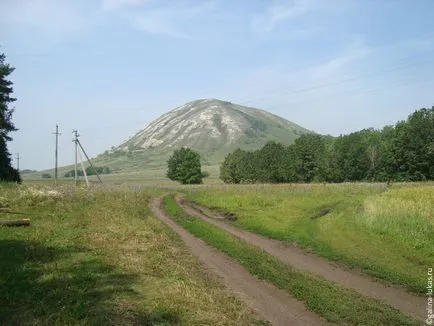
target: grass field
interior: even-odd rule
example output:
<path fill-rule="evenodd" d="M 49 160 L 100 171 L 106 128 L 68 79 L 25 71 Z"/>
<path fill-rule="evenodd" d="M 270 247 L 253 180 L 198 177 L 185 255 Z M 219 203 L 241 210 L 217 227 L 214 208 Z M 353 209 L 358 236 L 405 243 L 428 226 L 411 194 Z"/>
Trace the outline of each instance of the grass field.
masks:
<path fill-rule="evenodd" d="M 177 186 L 171 183 L 140 183 L 132 175 L 130 179 L 114 179 L 109 187 L 75 188 L 66 183 L 55 186 L 46 182 L 22 185 L 0 185 L 0 207 L 7 207 L 11 212 L 0 212 L 1 219 L 29 217 L 32 223 L 30 227 L 0 228 L 0 325 L 56 324 L 61 325 L 245 325 L 264 324 L 239 299 L 208 275 L 175 233 L 153 216 L 148 209 L 149 199 Z M 238 218 L 234 225 L 274 238 L 297 243 L 325 257 L 359 268 L 382 279 L 406 286 L 416 292 L 425 292 L 426 270 L 434 260 L 434 186 L 427 184 L 394 185 L 389 189 L 380 184 L 304 185 L 267 185 L 233 186 L 209 185 L 177 187 L 177 191 L 185 192 L 188 198 L 209 207 L 234 212 Z M 199 219 L 186 216 L 170 196 L 165 199 L 165 208 L 184 228 L 245 266 L 252 274 L 273 284 L 305 303 L 309 309 L 338 324 L 383 325 L 414 325 L 418 323 L 392 308 L 309 274 L 298 272 L 261 250 Z"/>
<path fill-rule="evenodd" d="M 331 260 L 339 261 L 349 266 L 359 268 L 370 274 L 393 283 L 403 285 L 412 291 L 422 293 L 426 292 L 426 267 L 431 267 L 434 260 L 434 188 L 432 184 L 393 185 L 389 190 L 383 184 L 345 184 L 331 185 L 313 184 L 311 185 L 267 185 L 219 186 L 191 189 L 186 192 L 189 199 L 214 209 L 221 209 L 235 213 L 237 220 L 234 224 L 242 228 L 273 238 L 296 243 L 301 246 Z"/>
<path fill-rule="evenodd" d="M 212 246 L 222 251 L 244 266 L 250 273 L 275 285 L 305 303 L 309 309 L 321 315 L 330 322 L 340 324 L 363 325 L 418 325 L 421 324 L 405 316 L 400 312 L 375 300 L 362 297 L 354 291 L 335 285 L 327 281 L 306 273 L 299 272 L 258 248 L 245 242 L 214 226 L 198 218 L 189 216 L 179 207 L 171 195 L 164 198 L 164 208 L 169 215 L 175 218 L 175 221 L 193 234 Z"/>
<path fill-rule="evenodd" d="M 138 169 L 131 171 L 128 170 L 124 171 L 115 171 L 109 174 L 105 174 L 100 176 L 105 183 L 138 183 L 146 185 L 160 185 L 158 184 L 170 185 L 177 184 L 169 180 L 166 176 L 167 170 L 167 166 L 163 165 L 158 167 L 150 167 L 142 169 Z M 32 183 L 39 182 L 54 184 L 54 169 L 21 174 L 24 181 Z M 214 184 L 218 183 L 221 184 L 222 182 L 219 178 L 219 165 L 213 165 L 211 166 L 202 166 L 202 171 L 208 172 L 211 176 L 204 179 L 204 184 Z M 61 167 L 58 172 L 59 180 L 63 183 L 73 183 L 75 178 L 67 178 L 63 177 L 64 174 L 74 169 L 73 165 Z M 40 178 L 43 173 L 51 174 L 51 178 L 46 179 Z M 89 176 L 89 180 L 98 181 L 96 176 Z M 84 176 L 79 178 L 84 182 Z M 89 167 L 86 163 L 84 167 Z M 82 169 L 80 165 L 78 169 Z M 94 162 L 97 166 L 99 165 Z"/>
<path fill-rule="evenodd" d="M 96 189 L 90 190 L 63 186 L 59 187 L 0 185 L 0 206 L 9 208 L 13 213 L 1 213 L 0 217 L 7 219 L 29 217 L 32 223 L 30 227 L 10 228 L 0 227 L 0 325 L 218 325 L 247 325 L 260 323 L 245 306 L 227 290 L 208 276 L 178 237 L 148 211 L 149 198 L 157 194 L 159 190 L 134 191 L 126 188 Z"/>
<path fill-rule="evenodd" d="M 179 186 L 179 183 L 172 181 L 164 176 L 168 169 L 156 169 L 152 170 L 149 170 L 137 172 L 127 172 L 106 174 L 100 176 L 104 184 L 109 185 L 128 185 L 142 187 L 149 187 L 153 188 L 158 187 L 166 187 L 171 188 Z M 45 179 L 41 178 L 41 172 L 29 173 L 21 175 L 25 184 L 37 184 L 54 186 L 56 181 L 52 178 Z M 214 174 L 213 176 L 204 178 L 203 183 L 206 185 L 211 185 L 222 184 L 222 181 L 216 177 L 216 166 L 212 167 L 204 167 L 203 170 Z M 58 184 L 67 185 L 74 185 L 75 182 L 73 177 L 69 178 L 59 177 Z M 88 178 L 91 183 L 98 184 L 99 182 L 96 176 L 89 176 Z M 79 177 L 81 184 L 85 184 L 85 180 L 84 177 Z M 51 175 L 55 175 L 54 174 L 51 170 Z"/>

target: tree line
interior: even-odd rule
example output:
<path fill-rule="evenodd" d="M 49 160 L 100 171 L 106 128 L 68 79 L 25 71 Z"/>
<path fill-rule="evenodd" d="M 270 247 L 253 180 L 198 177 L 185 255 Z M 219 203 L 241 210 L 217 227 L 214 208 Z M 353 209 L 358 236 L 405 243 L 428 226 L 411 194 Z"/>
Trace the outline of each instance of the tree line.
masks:
<path fill-rule="evenodd" d="M 272 183 L 295 182 L 334 182 L 357 181 L 413 181 L 434 180 L 434 105 L 431 109 L 425 108 L 416 111 L 408 116 L 407 120 L 400 121 L 393 126 L 387 126 L 380 130 L 370 128 L 337 137 L 308 134 L 303 135 L 296 139 L 294 143 L 288 146 L 275 142 L 268 142 L 261 149 L 254 151 L 246 151 L 238 149 L 227 155 L 220 167 L 220 178 L 227 183 L 246 183 L 265 182 Z"/>
<path fill-rule="evenodd" d="M 96 175 L 97 172 L 100 175 L 105 174 L 109 174 L 111 173 L 111 169 L 108 167 L 101 167 L 95 166 L 97 167 L 87 167 L 85 170 L 87 176 Z M 70 170 L 64 174 L 64 177 L 74 177 L 75 175 L 75 170 Z M 79 169 L 77 171 L 77 176 L 84 176 L 83 170 Z"/>

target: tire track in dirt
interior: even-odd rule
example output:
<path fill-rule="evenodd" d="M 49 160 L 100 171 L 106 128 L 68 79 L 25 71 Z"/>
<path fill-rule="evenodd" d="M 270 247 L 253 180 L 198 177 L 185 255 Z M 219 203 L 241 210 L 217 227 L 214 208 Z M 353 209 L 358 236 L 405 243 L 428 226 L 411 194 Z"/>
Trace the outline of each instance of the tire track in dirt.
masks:
<path fill-rule="evenodd" d="M 304 304 L 295 299 L 290 297 L 287 293 L 264 281 L 258 279 L 253 276 L 243 267 L 216 249 L 207 245 L 201 240 L 192 235 L 176 223 L 168 216 L 161 209 L 162 198 L 154 198 L 151 204 L 151 208 L 155 216 L 160 219 L 178 234 L 187 245 L 195 256 L 214 274 L 218 276 L 224 283 L 229 288 L 244 301 L 263 318 L 269 321 L 274 325 L 280 325 L 284 326 L 291 325 L 297 326 L 308 325 L 327 325 L 328 323 L 319 316 L 307 309 Z"/>
<path fill-rule="evenodd" d="M 195 204 L 196 208 L 186 201 L 179 194 L 174 198 L 187 214 L 198 217 L 230 233 L 235 236 L 261 248 L 270 254 L 289 264 L 296 269 L 312 273 L 322 277 L 333 282 L 355 290 L 366 297 L 377 299 L 423 322 L 426 318 L 426 298 L 407 292 L 405 289 L 393 286 L 388 286 L 378 282 L 369 276 L 357 272 L 334 264 L 321 257 L 306 252 L 296 247 L 284 242 L 272 239 L 250 232 L 240 229 L 222 221 L 204 214 L 200 206 Z"/>

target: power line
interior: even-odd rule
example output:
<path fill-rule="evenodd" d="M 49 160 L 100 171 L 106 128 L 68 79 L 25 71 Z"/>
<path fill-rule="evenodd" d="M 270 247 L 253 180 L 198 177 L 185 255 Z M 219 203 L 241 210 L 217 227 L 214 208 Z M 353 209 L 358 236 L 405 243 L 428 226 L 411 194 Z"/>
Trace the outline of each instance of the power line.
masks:
<path fill-rule="evenodd" d="M 297 104 L 301 104 L 318 101 L 323 99 L 327 100 L 355 95 L 359 95 L 364 94 L 375 92 L 382 91 L 386 89 L 390 89 L 392 87 L 400 87 L 412 84 L 417 84 L 433 80 L 433 78 L 426 78 L 421 80 L 419 79 L 412 78 L 410 79 L 401 80 L 397 83 L 390 83 L 384 84 L 379 87 L 365 87 L 327 95 L 318 97 L 310 98 L 300 101 L 293 101 L 288 103 L 292 105 Z M 268 108 L 268 109 L 277 107 L 282 105 L 274 105 Z"/>
<path fill-rule="evenodd" d="M 348 78 L 333 82 L 321 84 L 303 88 L 300 88 L 289 92 L 285 92 L 285 95 L 296 94 L 300 93 L 307 92 L 318 89 L 342 84 L 355 81 L 366 78 L 376 76 L 410 68 L 423 65 L 430 64 L 434 63 L 434 60 L 427 60 L 419 62 L 389 69 L 382 70 L 371 73 Z M 241 105 L 246 105 L 254 103 L 270 97 L 270 95 L 258 99 L 244 102 L 240 102 Z M 275 93 L 279 90 L 275 89 L 272 93 Z M 280 90 L 288 89 L 288 87 L 285 87 Z"/>

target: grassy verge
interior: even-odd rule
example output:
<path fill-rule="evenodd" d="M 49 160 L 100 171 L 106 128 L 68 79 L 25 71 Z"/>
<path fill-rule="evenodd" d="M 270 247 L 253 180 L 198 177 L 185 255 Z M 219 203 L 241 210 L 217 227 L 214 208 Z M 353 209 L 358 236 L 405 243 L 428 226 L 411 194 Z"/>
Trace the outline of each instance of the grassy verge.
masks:
<path fill-rule="evenodd" d="M 198 218 L 188 216 L 177 204 L 172 195 L 164 198 L 164 208 L 169 215 L 175 218 L 175 221 L 196 236 L 202 239 L 210 245 L 222 251 L 247 268 L 250 273 L 275 285 L 305 303 L 309 310 L 313 311 L 325 317 L 328 321 L 343 324 L 368 325 L 419 325 L 419 323 L 404 315 L 399 311 L 377 301 L 360 296 L 356 292 L 336 285 L 308 274 L 299 272 L 263 251 Z"/>
<path fill-rule="evenodd" d="M 30 217 L 32 225 L 28 227 L 14 228 L 0 228 L 0 325 L 248 325 L 259 323 L 247 307 L 222 286 L 207 275 L 176 234 L 151 215 L 147 208 L 150 197 L 156 194 L 155 190 L 137 191 L 125 189 L 98 190 L 76 189 L 62 186 L 55 188 L 0 185 L 0 206 L 9 208 L 13 214 L 2 212 L 0 218 L 8 219 Z"/>
<path fill-rule="evenodd" d="M 234 213 L 238 218 L 234 225 L 272 238 L 295 243 L 328 259 L 341 262 L 350 267 L 356 267 L 380 279 L 403 286 L 416 293 L 425 293 L 427 267 L 431 267 L 434 260 L 434 220 L 434 187 L 430 185 L 394 185 L 389 191 L 379 184 L 359 184 L 317 185 L 271 185 L 210 187 L 206 189 L 196 189 L 188 193 L 188 198 L 200 204 L 213 208 L 224 209 Z M 321 212 L 329 212 L 322 217 Z"/>

